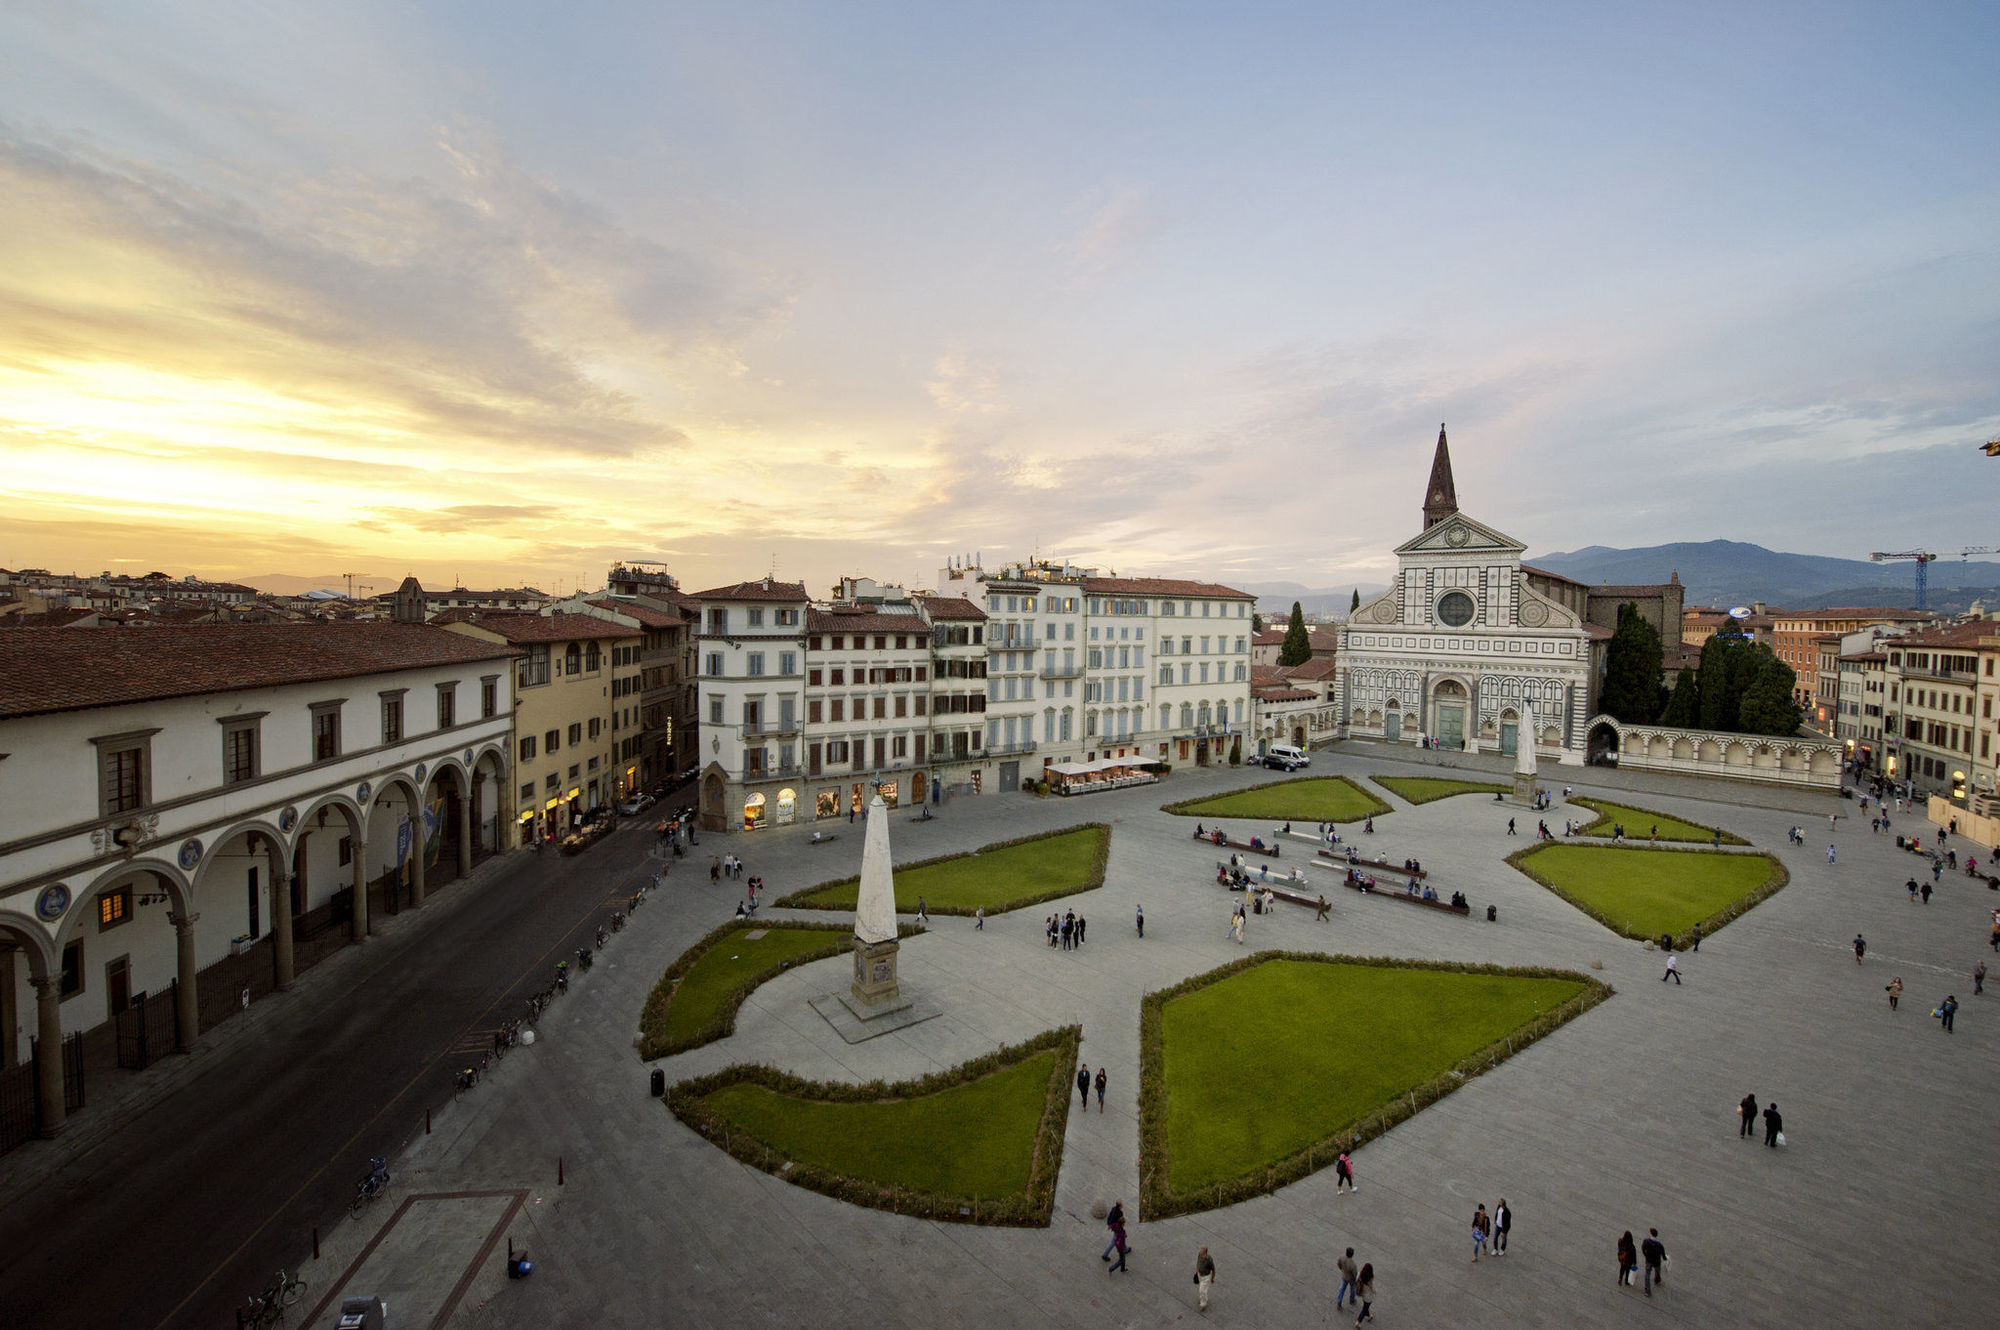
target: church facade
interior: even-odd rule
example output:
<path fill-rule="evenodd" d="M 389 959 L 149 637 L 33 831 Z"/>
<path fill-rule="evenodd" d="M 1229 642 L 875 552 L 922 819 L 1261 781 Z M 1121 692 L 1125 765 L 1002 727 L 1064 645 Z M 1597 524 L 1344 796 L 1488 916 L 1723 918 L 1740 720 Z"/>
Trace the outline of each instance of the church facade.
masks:
<path fill-rule="evenodd" d="M 1530 741 L 1543 759 L 1581 765 L 1587 753 L 1587 724 L 1594 710 L 1609 630 L 1588 620 L 1583 586 L 1522 565 L 1525 545 L 1459 512 L 1445 433 L 1441 426 L 1424 506 L 1424 530 L 1394 551 L 1399 565 L 1391 588 L 1356 609 L 1341 630 L 1336 687 L 1344 736 L 1418 745 L 1433 740 L 1440 749 L 1513 753 Z"/>

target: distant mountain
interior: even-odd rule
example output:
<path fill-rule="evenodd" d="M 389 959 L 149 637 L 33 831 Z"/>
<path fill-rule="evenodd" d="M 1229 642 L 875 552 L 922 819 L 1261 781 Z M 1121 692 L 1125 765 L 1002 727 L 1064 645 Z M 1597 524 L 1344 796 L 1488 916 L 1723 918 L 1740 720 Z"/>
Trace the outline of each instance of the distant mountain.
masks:
<path fill-rule="evenodd" d="M 1814 608 L 1840 604 L 1904 608 L 1914 604 L 1914 566 L 1908 562 L 1885 563 L 1776 552 L 1754 544 L 1719 540 L 1628 549 L 1594 546 L 1574 551 L 1532 556 L 1525 561 L 1536 567 L 1592 584 L 1648 584 L 1664 582 L 1676 571 L 1686 588 L 1686 604 L 1728 607 L 1759 601 L 1783 608 Z M 1933 608 L 1947 608 L 1946 599 L 1969 601 L 1981 589 L 2000 586 L 2000 564 L 1941 559 L 1928 566 Z M 1963 587 L 1973 594 L 1953 597 L 1947 593 Z"/>
<path fill-rule="evenodd" d="M 1315 589 L 1293 582 L 1239 583 L 1239 588 L 1258 597 L 1258 612 L 1269 624 L 1289 614 L 1291 603 L 1298 601 L 1305 616 L 1319 618 L 1345 618 L 1357 589 L 1363 602 L 1387 588 L 1385 584 L 1364 582 L 1340 587 Z"/>

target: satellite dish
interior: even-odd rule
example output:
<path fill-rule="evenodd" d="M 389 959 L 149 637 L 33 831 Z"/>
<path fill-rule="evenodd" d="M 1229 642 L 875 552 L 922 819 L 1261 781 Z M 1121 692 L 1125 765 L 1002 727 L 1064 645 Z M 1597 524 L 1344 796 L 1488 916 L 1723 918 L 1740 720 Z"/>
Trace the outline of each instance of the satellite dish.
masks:
<path fill-rule="evenodd" d="M 1752 610 L 1748 607 L 1737 606 L 1732 608 L 1729 612 L 1730 617 L 1738 619 L 1746 619 L 1751 616 Z"/>

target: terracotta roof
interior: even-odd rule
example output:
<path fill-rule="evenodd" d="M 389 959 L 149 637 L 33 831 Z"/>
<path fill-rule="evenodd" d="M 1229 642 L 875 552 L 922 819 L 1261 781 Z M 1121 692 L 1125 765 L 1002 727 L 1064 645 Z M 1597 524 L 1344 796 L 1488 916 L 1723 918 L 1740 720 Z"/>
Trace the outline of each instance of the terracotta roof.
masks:
<path fill-rule="evenodd" d="M 549 616 L 523 613 L 488 613 L 463 621 L 471 626 L 497 634 L 514 643 L 544 643 L 562 641 L 638 637 L 642 635 L 639 629 L 622 626 L 588 615 L 561 613 Z"/>
<path fill-rule="evenodd" d="M 961 597 L 943 596 L 920 596 L 915 597 L 920 606 L 934 619 L 969 619 L 984 620 L 988 617 L 984 609 L 972 601 Z"/>
<path fill-rule="evenodd" d="M 807 630 L 813 633 L 883 633 L 916 634 L 928 639 L 931 626 L 914 615 L 883 614 L 870 607 L 823 609 L 809 609 L 807 616 Z"/>
<path fill-rule="evenodd" d="M 161 625 L 142 629 L 24 629 L 0 634 L 0 717 L 22 716 L 507 658 L 520 654 L 512 648 L 427 626 L 381 622 L 357 623 Z"/>
<path fill-rule="evenodd" d="M 684 627 L 688 621 L 678 615 L 645 606 L 632 601 L 608 599 L 593 599 L 587 602 L 593 606 L 633 618 L 646 627 L 661 628 Z"/>
<path fill-rule="evenodd" d="M 711 589 L 695 593 L 693 598 L 697 601 L 809 602 L 810 598 L 801 583 L 789 583 L 766 578 Z"/>
<path fill-rule="evenodd" d="M 1176 579 L 1088 577 L 1081 580 L 1086 592 L 1100 594 L 1123 594 L 1177 597 L 1227 598 L 1254 600 L 1253 594 L 1221 585 Z"/>

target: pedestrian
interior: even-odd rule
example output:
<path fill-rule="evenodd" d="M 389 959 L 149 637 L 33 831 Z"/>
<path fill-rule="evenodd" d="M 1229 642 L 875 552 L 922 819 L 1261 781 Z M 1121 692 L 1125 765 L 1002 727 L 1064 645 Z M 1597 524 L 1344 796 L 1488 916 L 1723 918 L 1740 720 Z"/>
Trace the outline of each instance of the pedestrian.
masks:
<path fill-rule="evenodd" d="M 1862 963 L 1866 948 L 1865 938 L 1858 932 L 1852 944 L 1857 965 Z"/>
<path fill-rule="evenodd" d="M 1117 1244 L 1117 1233 L 1124 1227 L 1125 1217 L 1121 1199 L 1114 1202 L 1106 1218 L 1107 1227 L 1113 1235 L 1102 1255 L 1101 1260 L 1108 1262 Z"/>
<path fill-rule="evenodd" d="M 1920 895 L 1922 899 L 1922 903 L 1927 906 L 1933 893 L 1933 883 L 1926 882 L 1920 885 Z"/>
<path fill-rule="evenodd" d="M 1903 988 L 1903 982 L 1899 976 L 1893 978 L 1886 987 L 1890 1009 L 1894 1011 L 1898 1009 L 1899 1001 Z"/>
<path fill-rule="evenodd" d="M 1507 835 L 1512 836 L 1517 835 L 1516 830 L 1515 819 L 1510 816 L 1507 826 Z"/>
<path fill-rule="evenodd" d="M 1358 1328 L 1364 1321 L 1372 1321 L 1372 1302 L 1375 1296 L 1375 1284 L 1372 1263 L 1363 1263 L 1356 1282 L 1353 1297 L 1360 1305 L 1361 1309 L 1355 1323 Z"/>
<path fill-rule="evenodd" d="M 1762 1116 L 1765 1123 L 1765 1142 L 1767 1147 L 1776 1148 L 1783 1125 L 1783 1119 L 1774 1101 L 1765 1108 Z"/>
<path fill-rule="evenodd" d="M 1087 1064 L 1082 1064 L 1078 1070 L 1076 1081 L 1083 1108 L 1087 1112 L 1089 1092 L 1091 1081 L 1090 1069 Z"/>
<path fill-rule="evenodd" d="M 1702 936 L 1701 924 L 1697 923 L 1692 926 L 1691 935 L 1690 952 L 1699 953 Z"/>
<path fill-rule="evenodd" d="M 1198 1289 L 1198 1309 L 1203 1312 L 1207 1310 L 1211 1289 L 1215 1280 L 1215 1267 L 1207 1246 L 1201 1246 L 1198 1253 L 1194 1276 L 1194 1281 Z"/>
<path fill-rule="evenodd" d="M 1958 1005 L 1955 995 L 1948 995 L 1938 1009 L 1943 1031 L 1947 1033 L 1953 1032 L 1955 1015 Z"/>
<path fill-rule="evenodd" d="M 1983 995 L 1983 982 L 1987 972 L 1985 961 L 1981 960 L 1976 963 L 1973 971 L 1974 991 L 1975 995 Z"/>
<path fill-rule="evenodd" d="M 1629 1286 L 1632 1281 L 1632 1276 L 1637 1267 L 1637 1248 L 1631 1233 L 1628 1229 L 1622 1236 L 1617 1243 L 1618 1285 Z"/>
<path fill-rule="evenodd" d="M 975 914 L 975 931 L 983 931 L 984 921 L 984 912 L 983 905 L 976 907 Z"/>
<path fill-rule="evenodd" d="M 1101 1116 L 1104 1112 L 1107 1084 L 1107 1071 L 1101 1064 L 1095 1075 L 1094 1084 Z"/>
<path fill-rule="evenodd" d="M 1666 969 L 1662 977 L 1663 984 L 1669 976 L 1674 980 L 1677 986 L 1682 983 L 1677 964 L 1677 957 L 1670 953 L 1667 959 Z"/>
<path fill-rule="evenodd" d="M 1666 1260 L 1666 1251 L 1658 1236 L 1657 1228 L 1650 1228 L 1648 1237 L 1641 1246 L 1645 1264 L 1644 1284 L 1646 1296 L 1651 1297 L 1654 1283 L 1663 1283 L 1663 1266 Z"/>
<path fill-rule="evenodd" d="M 1512 1217 L 1511 1211 L 1504 1197 L 1500 1197 L 1493 1215 L 1492 1254 L 1496 1258 L 1506 1255 Z"/>
<path fill-rule="evenodd" d="M 1138 936 L 1142 939 L 1144 935 L 1145 919 L 1142 903 L 1135 907 L 1135 920 Z"/>
<path fill-rule="evenodd" d="M 1348 1253 L 1334 1263 L 1334 1270 L 1340 1271 L 1340 1290 L 1334 1294 L 1334 1310 L 1340 1310 L 1340 1305 L 1354 1295 L 1354 1287 L 1360 1278 L 1360 1270 L 1354 1269 L 1354 1248 L 1350 1247 Z M 1360 1303 L 1360 1298 L 1353 1299 Z"/>
<path fill-rule="evenodd" d="M 1344 1189 L 1351 1191 L 1358 1190 L 1354 1181 L 1351 1156 L 1344 1150 L 1339 1153 L 1336 1162 L 1336 1190 L 1337 1194 Z"/>
<path fill-rule="evenodd" d="M 1485 1249 L 1491 1227 L 1491 1222 L 1483 1203 L 1476 1205 L 1471 1225 L 1472 1235 L 1472 1261 L 1476 1263 Z"/>
<path fill-rule="evenodd" d="M 1741 1122 L 1739 1137 L 1753 1136 L 1755 1120 L 1758 1112 L 1758 1106 L 1753 1094 L 1746 1094 L 1738 1106 Z"/>

